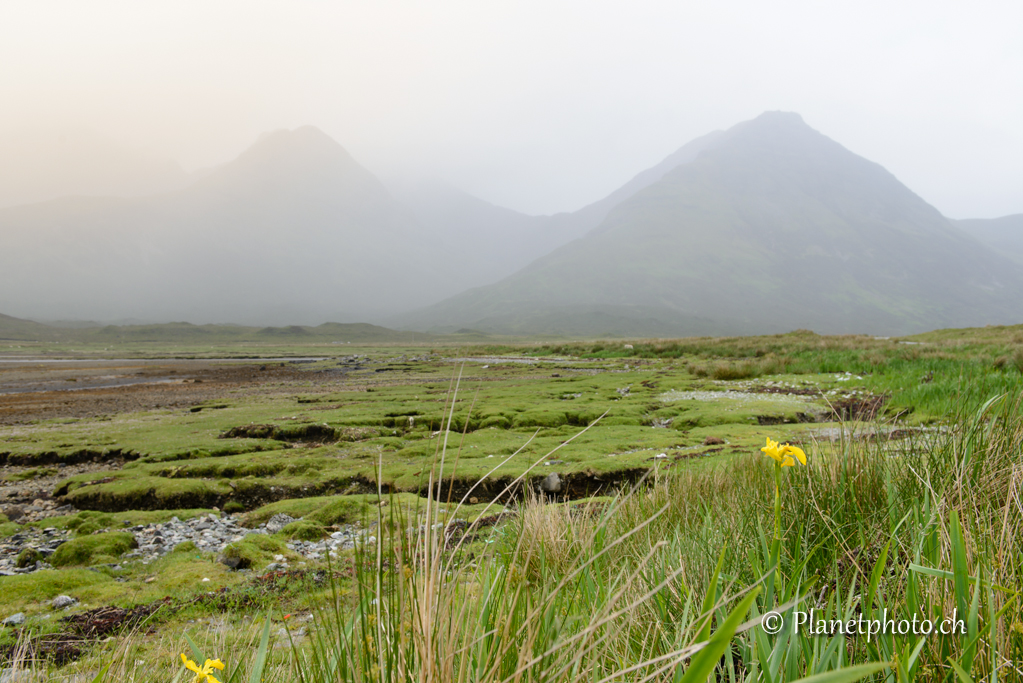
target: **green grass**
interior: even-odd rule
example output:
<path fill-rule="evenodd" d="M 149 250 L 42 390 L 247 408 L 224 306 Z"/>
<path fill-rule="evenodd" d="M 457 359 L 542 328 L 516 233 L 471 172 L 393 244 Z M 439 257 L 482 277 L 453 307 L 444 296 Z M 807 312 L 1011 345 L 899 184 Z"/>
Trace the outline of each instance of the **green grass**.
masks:
<path fill-rule="evenodd" d="M 732 643 L 715 662 L 722 680 L 788 680 L 868 661 L 901 661 L 900 680 L 952 680 L 950 658 L 980 680 L 1022 647 L 1014 624 L 1023 622 L 1018 604 L 994 586 L 1017 590 L 1023 576 L 1013 482 L 1023 450 L 1020 373 L 1013 360 L 1021 329 L 1005 328 L 895 340 L 803 334 L 723 340 L 600 342 L 449 348 L 428 362 L 380 364 L 395 369 L 338 382 L 227 396 L 211 411 L 155 411 L 76 421 L 0 428 L 0 452 L 68 456 L 83 448 L 138 455 L 120 468 L 69 477 L 56 488 L 84 512 L 33 524 L 73 529 L 79 534 L 64 552 L 79 562 L 107 565 L 123 552 L 94 531 L 224 510 L 245 511 L 242 522 L 253 527 L 282 512 L 301 519 L 276 537 L 248 536 L 227 550 L 259 570 L 282 553 L 294 567 L 320 568 L 286 549 L 289 539 L 318 539 L 336 525 L 383 522 L 380 543 L 336 559 L 352 570 L 328 584 L 290 584 L 278 594 L 186 545 L 149 566 L 129 562 L 115 575 L 70 567 L 11 578 L 12 609 L 25 609 L 34 628 L 46 628 L 46 599 L 72 592 L 88 606 L 138 604 L 170 595 L 191 605 L 160 622 L 161 642 L 120 641 L 140 656 L 99 648 L 84 662 L 113 659 L 128 681 L 127 661 L 146 660 L 173 679 L 176 651 L 189 651 L 178 634 L 187 629 L 206 652 L 249 668 L 260 629 L 240 617 L 273 607 L 276 633 L 284 613 L 307 608 L 317 613 L 316 626 L 294 655 L 278 648 L 265 679 L 361 680 L 377 669 L 440 680 L 497 680 L 545 652 L 526 678 L 596 680 L 632 665 L 653 674 L 655 658 L 697 667 L 685 649 L 727 625 L 743 589 L 759 584 L 761 591 L 740 616 L 745 619 L 812 589 L 815 601 L 831 613 L 920 608 L 935 615 L 974 601 L 973 585 L 957 585 L 953 577 L 982 577 L 973 652 L 964 641 L 928 640 L 910 665 L 913 644 L 895 637 L 877 645 L 723 630 L 720 638 Z M 534 482 L 554 471 L 571 484 L 573 497 L 607 493 L 598 502 L 555 505 L 538 501 L 509 505 L 518 515 L 464 541 L 441 542 L 432 524 L 492 515 L 506 506 L 486 507 L 491 496 L 526 471 Z M 773 483 L 758 449 L 766 437 L 801 443 L 811 456 L 810 465 L 785 473 L 780 575 L 769 586 L 764 579 L 771 557 Z M 888 397 L 877 424 L 847 422 L 847 429 L 929 426 L 930 430 L 832 442 L 822 437 L 829 404 L 882 394 Z M 541 358 L 533 365 L 466 363 L 457 396 L 450 387 L 459 366 L 442 357 L 497 353 Z M 273 426 L 267 438 L 219 438 L 230 429 L 251 424 Z M 445 462 L 442 504 L 419 495 L 438 474 L 441 453 Z M 302 440 L 308 426 L 325 426 L 341 438 L 328 443 Z M 649 485 L 617 500 L 614 492 L 649 470 Z M 227 631 L 196 632 L 198 621 L 218 619 L 230 613 Z M 200 597 L 221 588 L 228 592 L 215 610 Z M 321 668 L 343 656 L 346 669 L 329 678 Z M 984 401 L 1001 393 L 1009 396 L 980 413 Z M 779 387 L 800 392 L 793 397 L 760 391 Z M 707 606 L 715 614 L 708 630 L 699 616 Z M 452 415 L 446 449 L 441 424 Z M 0 530 L 21 528 L 0 518 Z M 486 474 L 486 486 L 468 492 Z M 376 349 L 379 359 L 398 352 Z"/>
<path fill-rule="evenodd" d="M 46 518 L 38 522 L 32 522 L 29 526 L 44 528 L 52 527 L 60 529 L 71 529 L 80 532 L 85 525 L 94 525 L 100 528 L 108 528 L 115 529 L 128 526 L 164 523 L 175 517 L 185 520 L 213 513 L 211 509 L 177 509 L 175 510 L 132 510 L 114 513 L 106 513 L 86 510 L 70 515 L 51 517 Z"/>
<path fill-rule="evenodd" d="M 46 476 L 50 476 L 59 473 L 55 468 L 41 467 L 33 467 L 17 472 L 9 474 L 3 477 L 3 481 L 11 482 L 24 481 Z"/>

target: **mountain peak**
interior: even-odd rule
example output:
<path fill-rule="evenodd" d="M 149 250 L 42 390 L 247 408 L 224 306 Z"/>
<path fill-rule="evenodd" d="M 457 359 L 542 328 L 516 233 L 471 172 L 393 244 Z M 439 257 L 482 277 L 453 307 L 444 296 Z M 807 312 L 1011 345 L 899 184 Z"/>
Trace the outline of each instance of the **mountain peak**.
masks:
<path fill-rule="evenodd" d="M 767 111 L 752 119 L 735 125 L 725 133 L 721 140 L 741 140 L 745 141 L 756 140 L 760 142 L 774 142 L 781 141 L 788 143 L 798 140 L 817 139 L 828 139 L 808 125 L 798 113 L 779 111 Z"/>
<path fill-rule="evenodd" d="M 805 122 L 799 113 L 777 110 L 772 111 L 765 111 L 755 118 L 750 120 L 749 123 L 757 123 L 775 125 L 797 125 L 806 126 Z"/>
<path fill-rule="evenodd" d="M 308 125 L 291 130 L 281 129 L 264 133 L 234 160 L 220 167 L 201 183 L 218 191 L 232 191 L 228 188 L 259 194 L 294 191 L 309 195 L 331 195 L 339 192 L 352 196 L 362 196 L 365 201 L 386 202 L 388 194 L 378 179 L 356 161 L 343 146 L 317 127 Z"/>
<path fill-rule="evenodd" d="M 311 163 L 335 163 L 356 164 L 346 149 L 316 126 L 306 125 L 293 130 L 281 129 L 262 133 L 254 144 L 239 155 L 235 163 L 250 164 L 269 164 L 290 166 L 294 164 L 307 165 Z"/>

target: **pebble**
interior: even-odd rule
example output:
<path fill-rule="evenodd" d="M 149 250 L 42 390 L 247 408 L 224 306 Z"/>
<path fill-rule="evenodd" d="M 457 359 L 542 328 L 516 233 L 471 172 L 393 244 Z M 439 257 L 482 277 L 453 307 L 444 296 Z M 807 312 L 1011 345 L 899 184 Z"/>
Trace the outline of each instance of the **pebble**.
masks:
<path fill-rule="evenodd" d="M 193 542 L 198 552 L 221 553 L 227 545 L 239 541 L 252 534 L 274 534 L 298 519 L 285 514 L 274 515 L 266 523 L 255 528 L 247 528 L 239 526 L 236 518 L 229 515 L 218 517 L 212 514 L 182 522 L 176 517 L 167 523 L 132 527 L 128 529 L 135 535 L 139 548 L 125 555 L 125 559 L 135 559 L 147 564 L 171 551 L 180 544 L 189 541 Z M 330 538 L 315 542 L 294 540 L 287 542 L 286 547 L 308 559 L 322 559 L 326 552 L 354 548 L 355 542 L 366 532 L 353 525 L 345 525 L 341 530 L 333 533 Z M 286 570 L 287 566 L 284 555 L 276 555 L 274 560 Z"/>
<path fill-rule="evenodd" d="M 184 521 L 175 516 L 167 523 L 133 526 L 128 529 L 135 537 L 139 547 L 123 556 L 127 560 L 135 559 L 147 564 L 172 551 L 182 543 L 191 542 L 195 545 L 198 552 L 218 553 L 227 545 L 235 540 L 239 540 L 249 533 L 266 533 L 265 529 L 246 529 L 238 525 L 236 519 L 230 516 L 218 517 L 212 513 Z"/>

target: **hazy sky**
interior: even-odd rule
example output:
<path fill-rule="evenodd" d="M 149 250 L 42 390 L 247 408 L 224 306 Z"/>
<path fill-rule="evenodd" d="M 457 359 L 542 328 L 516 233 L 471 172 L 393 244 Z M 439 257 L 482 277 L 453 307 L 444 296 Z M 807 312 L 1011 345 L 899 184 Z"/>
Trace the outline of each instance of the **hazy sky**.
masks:
<path fill-rule="evenodd" d="M 696 136 L 774 109 L 798 111 L 811 126 L 888 169 L 950 217 L 988 217 L 1023 211 L 1023 1 L 991 2 L 792 2 L 782 1 L 624 2 L 490 1 L 452 2 L 172 1 L 162 2 L 39 2 L 0 1 L 0 133 L 29 128 L 86 127 L 134 147 L 176 159 L 188 170 L 231 159 L 265 130 L 311 124 L 321 127 L 373 171 L 386 176 L 400 171 L 435 175 L 495 203 L 530 212 L 570 211 L 601 197 Z"/>

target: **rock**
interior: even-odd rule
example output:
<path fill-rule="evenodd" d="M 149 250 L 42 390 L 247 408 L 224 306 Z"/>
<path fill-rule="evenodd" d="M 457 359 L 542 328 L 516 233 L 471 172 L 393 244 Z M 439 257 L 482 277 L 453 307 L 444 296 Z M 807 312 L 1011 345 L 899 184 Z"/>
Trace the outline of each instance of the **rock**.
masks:
<path fill-rule="evenodd" d="M 0 670 L 0 683 L 30 683 L 34 680 L 36 680 L 32 671 L 23 669 L 4 668 Z M 88 680 L 93 680 L 90 676 Z"/>
<path fill-rule="evenodd" d="M 273 534 L 280 532 L 284 527 L 293 522 L 298 521 L 297 519 L 282 513 L 280 513 L 275 515 L 267 522 L 265 526 L 268 533 Z"/>
<path fill-rule="evenodd" d="M 20 612 L 12 615 L 4 619 L 2 623 L 3 626 L 7 626 L 16 627 L 21 625 L 25 623 L 26 618 L 24 614 Z"/>
<path fill-rule="evenodd" d="M 72 606 L 78 602 L 78 600 L 68 595 L 59 595 L 51 601 L 51 607 L 56 610 L 61 609 L 66 609 Z"/>
<path fill-rule="evenodd" d="M 548 475 L 541 481 L 540 486 L 541 490 L 546 493 L 551 494 L 560 492 L 562 489 L 562 479 L 556 472 Z"/>
<path fill-rule="evenodd" d="M 286 563 L 278 562 L 273 562 L 268 564 L 263 571 L 266 573 L 281 571 L 284 571 L 288 569 L 288 565 Z"/>
<path fill-rule="evenodd" d="M 7 506 L 4 512 L 10 522 L 17 522 L 25 514 L 23 506 L 17 505 Z"/>
<path fill-rule="evenodd" d="M 625 397 L 629 396 L 631 389 L 631 385 L 626 387 L 616 389 L 616 393 L 621 397 Z"/>

